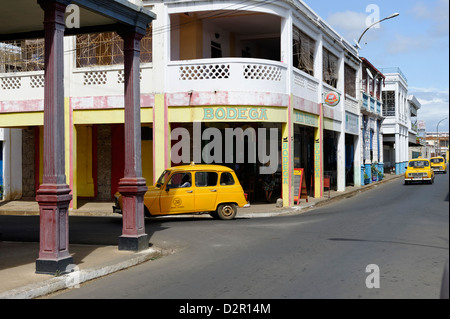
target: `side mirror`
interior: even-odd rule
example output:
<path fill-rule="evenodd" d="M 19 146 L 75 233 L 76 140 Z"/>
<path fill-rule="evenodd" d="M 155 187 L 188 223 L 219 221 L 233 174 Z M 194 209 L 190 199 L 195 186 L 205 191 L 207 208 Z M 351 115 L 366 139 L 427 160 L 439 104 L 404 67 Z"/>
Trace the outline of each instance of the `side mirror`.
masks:
<path fill-rule="evenodd" d="M 166 189 L 166 192 L 169 192 L 170 188 L 167 184 L 165 191 Z"/>

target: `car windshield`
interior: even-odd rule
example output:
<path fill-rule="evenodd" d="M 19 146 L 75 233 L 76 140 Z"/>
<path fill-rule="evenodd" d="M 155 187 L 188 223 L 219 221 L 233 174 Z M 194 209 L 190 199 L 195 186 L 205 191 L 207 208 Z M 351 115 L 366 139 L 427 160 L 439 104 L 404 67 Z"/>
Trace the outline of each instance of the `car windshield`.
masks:
<path fill-rule="evenodd" d="M 169 170 L 165 170 L 161 175 L 156 184 L 157 187 L 160 187 L 166 183 L 169 177 L 170 173 L 170 171 Z"/>
<path fill-rule="evenodd" d="M 429 160 L 433 163 L 439 163 L 443 162 L 443 159 L 441 158 L 436 158 Z"/>
<path fill-rule="evenodd" d="M 409 167 L 416 168 L 428 167 L 429 166 L 429 162 L 427 161 L 413 161 L 409 162 Z"/>

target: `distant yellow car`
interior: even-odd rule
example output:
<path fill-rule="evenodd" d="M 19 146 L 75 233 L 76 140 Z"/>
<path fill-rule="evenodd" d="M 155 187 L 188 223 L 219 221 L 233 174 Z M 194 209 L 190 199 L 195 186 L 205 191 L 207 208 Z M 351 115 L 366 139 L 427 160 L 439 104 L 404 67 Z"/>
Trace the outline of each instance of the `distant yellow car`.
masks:
<path fill-rule="evenodd" d="M 406 172 L 404 177 L 405 185 L 414 182 L 427 182 L 431 184 L 434 182 L 435 177 L 434 172 L 431 168 L 430 160 L 426 159 L 420 158 L 418 159 L 414 159 L 409 161 Z"/>
<path fill-rule="evenodd" d="M 443 172 L 445 175 L 446 173 L 446 163 L 444 158 L 442 157 L 432 157 L 430 160 L 431 164 L 431 168 L 435 171 L 433 172 Z"/>
<path fill-rule="evenodd" d="M 144 210 L 147 217 L 163 215 L 167 215 L 201 213 L 207 213 L 216 218 L 224 220 L 234 219 L 237 212 L 237 207 L 242 207 L 247 204 L 243 189 L 233 170 L 227 167 L 218 165 L 193 165 L 174 167 L 164 171 L 154 186 L 149 188 L 144 197 Z M 115 196 L 115 205 L 113 208 L 114 213 L 122 213 L 122 197 L 118 192 Z"/>

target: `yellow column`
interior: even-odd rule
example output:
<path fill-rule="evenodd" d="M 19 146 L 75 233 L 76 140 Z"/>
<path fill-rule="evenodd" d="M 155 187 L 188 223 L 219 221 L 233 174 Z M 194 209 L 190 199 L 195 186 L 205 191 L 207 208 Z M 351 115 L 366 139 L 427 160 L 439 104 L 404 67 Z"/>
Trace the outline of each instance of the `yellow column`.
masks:
<path fill-rule="evenodd" d="M 314 193 L 314 198 L 318 198 L 322 197 L 323 193 L 323 107 L 320 103 L 320 114 L 318 123 L 318 127 L 315 129 L 315 133 L 314 140 L 315 138 L 314 149 L 314 184 L 315 188 Z"/>
<path fill-rule="evenodd" d="M 65 167 L 66 183 L 71 187 L 72 191 L 72 200 L 69 207 L 72 209 L 77 209 L 77 195 L 75 189 L 74 191 L 75 186 L 74 173 L 74 169 L 73 165 L 76 165 L 76 152 L 74 152 L 74 146 L 76 148 L 76 141 L 74 125 L 73 124 L 72 111 L 70 107 L 70 98 L 66 97 L 65 100 L 64 110 L 65 112 L 64 117 L 65 125 L 64 123 L 65 131 Z"/>
<path fill-rule="evenodd" d="M 77 209 L 77 198 L 78 194 L 77 187 L 77 171 L 78 173 L 77 166 L 77 129 L 75 125 L 72 125 L 73 132 L 72 135 L 72 150 L 71 154 L 72 158 L 72 173 L 71 175 L 72 181 L 71 185 L 72 189 L 72 204 L 71 208 L 73 209 Z"/>
<path fill-rule="evenodd" d="M 167 107 L 165 101 L 165 94 L 155 94 L 155 100 L 153 122 L 153 185 L 164 170 L 169 167 L 170 163 L 170 126 L 168 122 L 168 112 Z"/>

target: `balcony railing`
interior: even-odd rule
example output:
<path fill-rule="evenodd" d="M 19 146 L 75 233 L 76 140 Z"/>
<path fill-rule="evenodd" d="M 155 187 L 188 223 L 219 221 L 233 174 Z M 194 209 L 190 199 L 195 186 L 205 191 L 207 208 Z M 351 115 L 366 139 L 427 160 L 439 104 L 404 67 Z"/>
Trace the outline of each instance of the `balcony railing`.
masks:
<path fill-rule="evenodd" d="M 44 71 L 34 71 L 31 72 L 4 73 L 0 74 L 0 92 L 1 100 L 5 101 L 8 100 L 24 100 L 43 99 L 44 95 Z"/>
<path fill-rule="evenodd" d="M 396 67 L 392 67 L 390 68 L 381 68 L 380 71 L 381 72 L 385 75 L 390 74 L 399 74 L 400 77 L 407 83 L 408 83 L 408 81 L 406 77 L 403 73 L 400 68 Z"/>
<path fill-rule="evenodd" d="M 118 65 L 114 66 L 104 66 L 74 69 L 70 76 L 70 94 L 72 97 L 85 96 L 94 96 L 123 95 L 124 89 L 124 76 L 123 65 Z M 34 71 L 32 72 L 4 73 L 0 74 L 0 93 L 2 101 L 37 100 L 44 99 L 44 71 Z M 144 80 L 151 80 L 152 64 L 143 64 L 140 69 L 141 87 L 141 93 L 149 93 L 149 87 L 145 85 Z"/>
<path fill-rule="evenodd" d="M 395 107 L 384 107 L 383 110 L 383 116 L 386 117 L 395 117 L 396 115 Z"/>
<path fill-rule="evenodd" d="M 224 59 L 208 59 L 170 62 L 168 65 L 167 77 L 168 75 L 166 91 L 171 92 L 206 91 L 219 91 L 223 90 L 232 91 L 253 91 L 258 92 L 262 91 L 276 93 L 287 93 L 287 68 L 285 64 L 279 62 L 254 59 L 239 59 L 228 58 Z"/>

